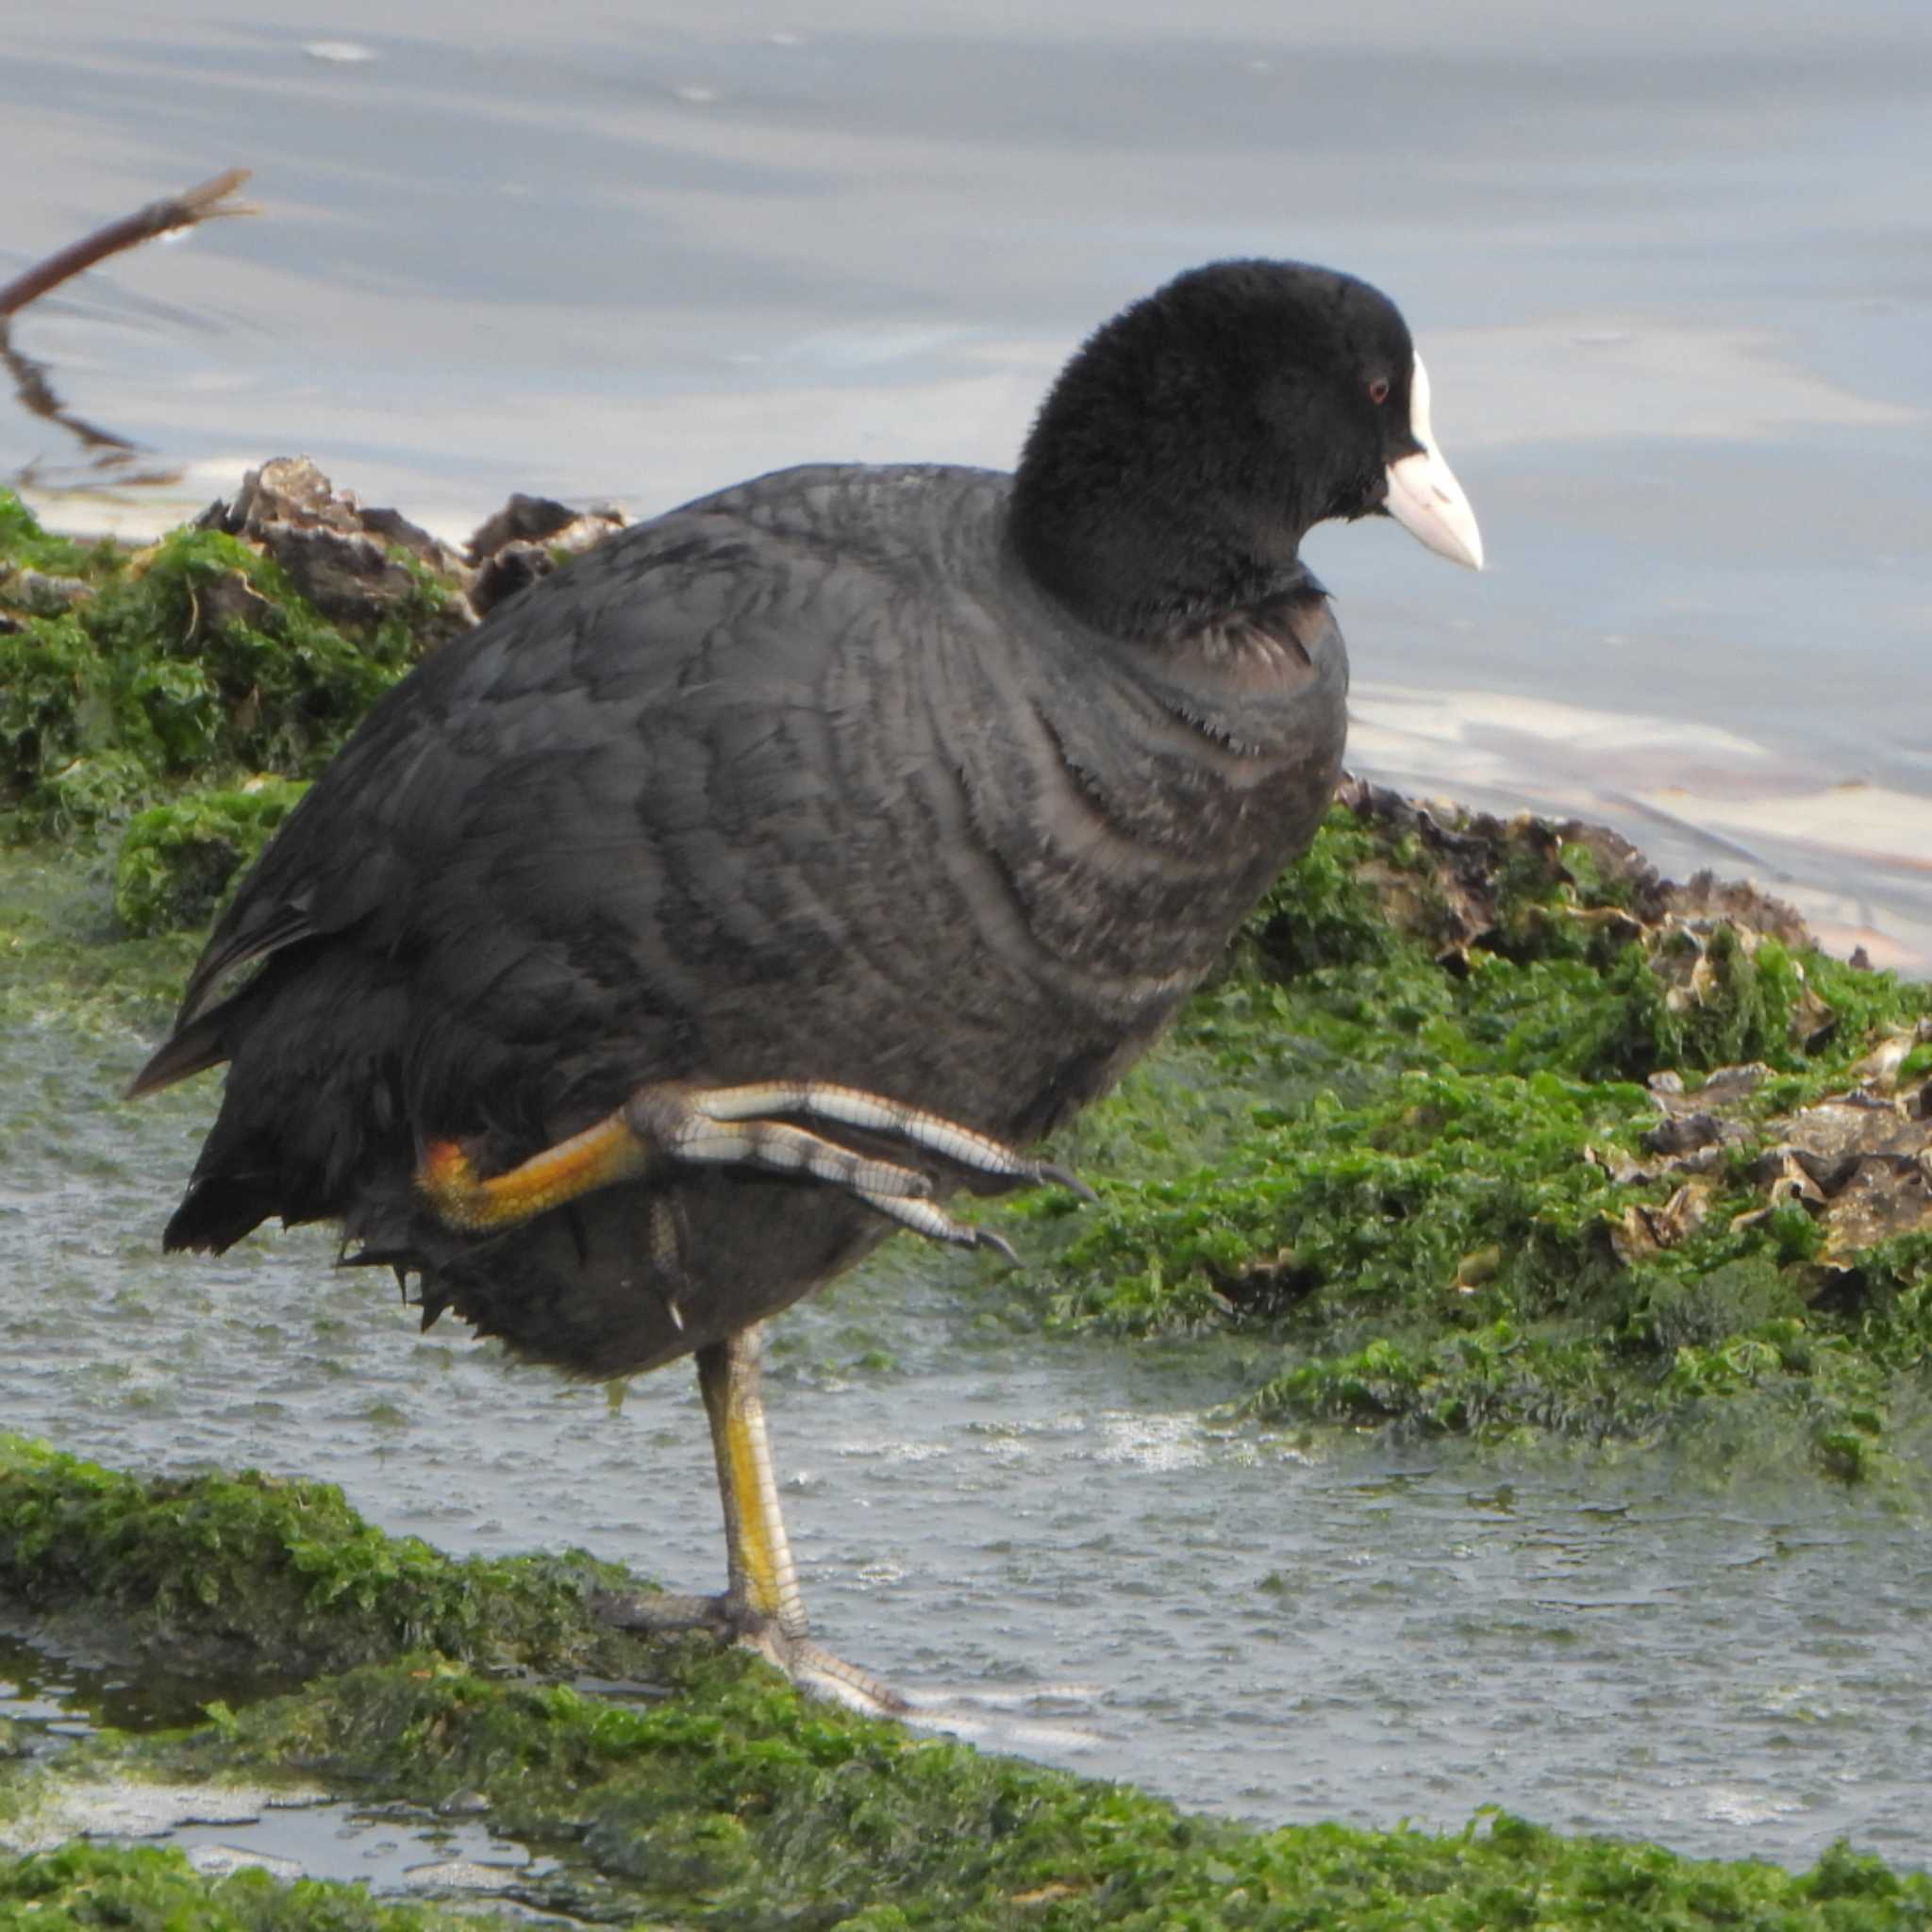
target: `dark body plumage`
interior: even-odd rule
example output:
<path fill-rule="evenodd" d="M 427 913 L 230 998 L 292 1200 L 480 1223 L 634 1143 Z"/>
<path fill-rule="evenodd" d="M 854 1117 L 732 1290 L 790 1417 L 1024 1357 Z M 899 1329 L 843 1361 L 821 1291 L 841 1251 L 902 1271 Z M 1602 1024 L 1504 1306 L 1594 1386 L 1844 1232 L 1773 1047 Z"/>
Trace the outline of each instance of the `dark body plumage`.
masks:
<path fill-rule="evenodd" d="M 779 1069 L 906 1098 L 1008 1140 L 1032 1141 L 1112 1082 L 1216 961 L 1240 916 L 1311 831 L 1334 783 L 1342 742 L 1345 655 L 1323 596 L 1307 579 L 1178 648 L 1121 647 L 1034 591 L 1005 541 L 1006 477 L 948 469 L 798 470 L 758 480 L 624 533 L 446 647 L 383 701 L 292 817 L 219 928 L 188 1005 L 227 959 L 291 933 L 237 999 L 186 1029 L 233 1061 L 224 1106 L 168 1245 L 225 1245 L 265 1216 L 344 1219 L 353 1241 L 424 1269 L 425 1309 L 448 1306 L 526 1354 L 600 1376 L 649 1366 L 784 1307 L 891 1230 L 861 1203 L 802 1179 L 694 1171 L 674 1179 L 690 1229 L 680 1332 L 648 1275 L 641 1190 L 616 1189 L 482 1241 L 443 1231 L 410 1185 L 423 1139 L 483 1135 L 482 1167 L 504 1168 L 608 1112 L 646 1080 L 753 1081 Z"/>
<path fill-rule="evenodd" d="M 244 883 L 189 987 L 176 1032 L 136 1083 L 140 1091 L 227 1058 L 225 1100 L 167 1245 L 223 1248 L 267 1216 L 343 1222 L 352 1253 L 420 1274 L 426 1319 L 448 1307 L 526 1356 L 595 1376 L 641 1369 L 717 1341 L 782 1307 L 856 1259 L 892 1225 L 839 1188 L 741 1169 L 684 1167 L 590 1194 L 505 1232 L 466 1236 L 440 1222 L 412 1181 L 425 1142 L 460 1137 L 497 1173 L 608 1114 L 645 1082 L 824 1078 L 905 1101 L 1019 1144 L 1037 1140 L 1119 1077 L 1214 966 L 1245 910 L 1311 835 L 1336 779 L 1344 738 L 1346 656 L 1324 597 L 1295 554 L 1307 523 L 1380 508 L 1388 463 L 1410 452 L 1408 334 L 1388 301 L 1345 275 L 1266 262 L 1199 270 L 1117 318 L 1076 358 L 1042 411 L 1018 476 L 953 468 L 804 467 L 751 481 L 631 529 L 513 600 L 420 667 L 378 705 Z M 651 1193 L 670 1190 L 684 1235 L 676 1282 L 651 1257 Z M 942 1192 L 962 1177 L 924 1160 Z"/>

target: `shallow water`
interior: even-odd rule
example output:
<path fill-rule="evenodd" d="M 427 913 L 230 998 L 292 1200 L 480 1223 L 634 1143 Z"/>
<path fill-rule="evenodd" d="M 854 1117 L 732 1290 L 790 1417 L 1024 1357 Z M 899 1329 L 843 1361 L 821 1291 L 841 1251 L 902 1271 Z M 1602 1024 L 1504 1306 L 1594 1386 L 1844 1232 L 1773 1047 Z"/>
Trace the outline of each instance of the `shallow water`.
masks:
<path fill-rule="evenodd" d="M 1932 1566 L 1914 1521 L 1798 1477 L 1724 1486 L 1651 1458 L 1499 1466 L 1457 1452 L 1341 1444 L 1310 1454 L 1286 1437 L 1203 1419 L 1207 1406 L 1257 1379 L 1239 1343 L 1205 1349 L 1045 1341 L 1010 1318 L 1022 1287 L 899 1244 L 869 1271 L 779 1325 L 771 1379 L 773 1423 L 807 1594 L 825 1639 L 919 1698 L 974 1692 L 959 1726 L 982 1741 L 1256 1819 L 1457 1825 L 1492 1801 L 1557 1825 L 1654 1837 L 1684 1851 L 1807 1862 L 1841 1833 L 1905 1864 L 1932 1864 L 1922 1790 L 1932 1733 Z M 4 1046 L 0 1234 L 8 1310 L 7 1424 L 116 1464 L 170 1469 L 247 1465 L 332 1477 L 376 1521 L 458 1552 L 585 1545 L 681 1586 L 712 1588 L 723 1561 L 702 1412 L 681 1366 L 634 1383 L 620 1407 L 416 1320 L 366 1277 L 330 1275 L 328 1243 L 314 1233 L 252 1240 L 220 1261 L 161 1259 L 155 1240 L 209 1104 L 199 1089 L 128 1109 L 108 1097 L 139 1053 L 33 1028 Z M 116 1720 L 140 1709 L 140 1687 L 81 1685 Z M 43 1716 L 67 1679 L 15 1670 Z"/>
<path fill-rule="evenodd" d="M 125 258 L 31 310 L 17 331 L 80 414 L 140 441 L 182 484 L 119 502 L 61 492 L 87 480 L 63 437 L 0 401 L 0 476 L 33 461 L 62 523 L 158 522 L 231 488 L 245 462 L 307 449 L 341 483 L 457 533 L 517 488 L 621 500 L 638 514 L 795 458 L 928 458 L 1007 464 L 1044 380 L 1083 331 L 1184 264 L 1232 252 L 1291 255 L 1350 266 L 1399 296 L 1430 359 L 1442 440 L 1479 510 L 1493 568 L 1469 578 L 1383 526 L 1317 532 L 1309 554 L 1340 596 L 1360 678 L 1424 694 L 1393 736 L 1368 705 L 1357 759 L 1403 780 L 1495 800 L 1583 803 L 1687 864 L 1722 863 L 1793 888 L 1842 946 L 1932 964 L 1932 15 L 1885 0 L 1849 0 L 1828 22 L 1796 0 L 1558 9 L 1491 0 L 1430 15 L 1388 0 L 1220 1 L 1187 29 L 1147 5 L 900 9 L 874 0 L 824 0 L 809 12 L 674 0 L 628 9 L 571 0 L 521 18 L 454 6 L 213 1 L 189 18 L 124 0 L 39 10 L 0 62 L 1 275 L 158 193 L 249 163 L 264 214 Z M 1607 712 L 1642 728 L 1579 738 L 1573 720 Z"/>
<path fill-rule="evenodd" d="M 1357 760 L 1375 773 L 1492 803 L 1587 804 L 1680 868 L 1754 869 L 1874 957 L 1932 960 L 1932 253 L 1925 248 L 1932 25 L 1886 0 L 1854 0 L 1821 32 L 1796 5 L 1552 10 L 1497 0 L 1439 15 L 1384 4 L 1220 5 L 1198 31 L 1147 8 L 904 9 L 831 0 L 807 16 L 683 0 L 633 15 L 575 0 L 488 28 L 453 4 L 203 7 L 191 19 L 121 0 L 77 0 L 15 33 L 0 64 L 1 275 L 160 192 L 249 162 L 265 214 L 119 261 L 35 308 L 16 332 L 81 414 L 141 440 L 177 486 L 104 495 L 57 432 L 0 401 L 0 475 L 38 462 L 39 500 L 62 526 L 156 525 L 231 487 L 246 462 L 303 448 L 342 483 L 458 533 L 515 487 L 650 508 L 806 457 L 1008 459 L 1044 380 L 1085 328 L 1185 263 L 1243 251 L 1346 264 L 1399 296 L 1430 358 L 1442 440 L 1480 512 L 1493 568 L 1469 578 L 1382 526 L 1318 532 L 1309 553 L 1338 594 L 1358 670 Z M 1205 1403 L 1243 1384 L 1241 1353 L 1045 1342 L 1011 1322 L 998 1277 L 897 1254 L 781 1329 L 773 1413 L 808 1590 L 827 1639 L 908 1690 L 1095 1688 L 987 1717 L 989 1740 L 1254 1817 L 1460 1824 L 1479 1803 L 1708 1852 L 1807 1861 L 1836 1834 L 1923 1866 L 1932 1590 L 1910 1524 L 1804 1481 L 1721 1491 L 1655 1463 L 1499 1470 L 1453 1451 L 1324 1450 L 1199 1420 Z M 53 1031 L 0 1041 L 0 1257 L 9 1424 L 116 1463 L 246 1463 L 336 1477 L 376 1520 L 461 1551 L 580 1542 L 685 1585 L 715 1577 L 720 1547 L 705 1431 L 684 1372 L 646 1378 L 618 1409 L 415 1320 L 370 1282 L 330 1277 L 320 1236 L 251 1242 L 222 1262 L 162 1263 L 156 1236 L 212 1103 L 202 1090 L 126 1110 L 108 1098 L 140 1058 Z"/>

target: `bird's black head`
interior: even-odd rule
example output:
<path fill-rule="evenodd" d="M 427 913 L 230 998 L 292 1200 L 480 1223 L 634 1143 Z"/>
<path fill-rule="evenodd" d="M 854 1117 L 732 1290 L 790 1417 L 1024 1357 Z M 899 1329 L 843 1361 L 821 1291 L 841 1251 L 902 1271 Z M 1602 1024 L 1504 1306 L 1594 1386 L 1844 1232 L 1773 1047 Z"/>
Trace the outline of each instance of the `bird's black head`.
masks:
<path fill-rule="evenodd" d="M 1264 600 L 1293 577 L 1301 537 L 1314 523 L 1388 510 L 1432 548 L 1479 568 L 1482 554 L 1474 518 L 1429 433 L 1427 381 L 1400 312 L 1379 291 L 1346 275 L 1300 264 L 1257 260 L 1217 263 L 1185 274 L 1102 326 L 1067 365 L 1041 409 L 1017 467 L 1011 524 L 1020 557 L 1039 582 L 1100 629 L 1146 641 L 1181 634 Z"/>

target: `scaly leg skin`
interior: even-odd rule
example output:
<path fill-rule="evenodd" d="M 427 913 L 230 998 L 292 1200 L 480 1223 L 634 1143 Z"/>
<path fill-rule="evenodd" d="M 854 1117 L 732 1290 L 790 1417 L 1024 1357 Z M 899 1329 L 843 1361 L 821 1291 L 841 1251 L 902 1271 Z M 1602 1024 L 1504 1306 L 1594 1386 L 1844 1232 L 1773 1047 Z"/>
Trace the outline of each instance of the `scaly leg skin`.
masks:
<path fill-rule="evenodd" d="M 999 1234 L 958 1221 L 934 1201 L 925 1175 L 891 1162 L 870 1158 L 773 1116 L 788 1114 L 887 1134 L 965 1168 L 1027 1184 L 1055 1183 L 1091 1200 L 1093 1192 L 1063 1167 L 1027 1158 L 995 1140 L 929 1112 L 841 1085 L 803 1080 L 706 1089 L 661 1082 L 641 1088 L 608 1118 L 492 1178 L 480 1177 L 460 1143 L 446 1139 L 430 1143 L 418 1169 L 417 1186 L 446 1224 L 464 1232 L 491 1232 L 517 1224 L 592 1191 L 646 1174 L 669 1163 L 734 1164 L 804 1174 L 846 1190 L 876 1210 L 938 1241 L 995 1250 L 1017 1266 L 1018 1257 Z"/>
<path fill-rule="evenodd" d="M 597 1606 L 601 1615 L 621 1627 L 649 1629 L 708 1627 L 723 1639 L 756 1650 L 804 1689 L 870 1714 L 903 1716 L 911 1708 L 908 1702 L 870 1674 L 809 1641 L 808 1621 L 782 1520 L 760 1393 L 761 1324 L 754 1324 L 729 1339 L 697 1351 L 697 1368 L 716 1456 L 728 1553 L 728 1589 L 722 1598 L 680 1596 L 604 1597 Z"/>

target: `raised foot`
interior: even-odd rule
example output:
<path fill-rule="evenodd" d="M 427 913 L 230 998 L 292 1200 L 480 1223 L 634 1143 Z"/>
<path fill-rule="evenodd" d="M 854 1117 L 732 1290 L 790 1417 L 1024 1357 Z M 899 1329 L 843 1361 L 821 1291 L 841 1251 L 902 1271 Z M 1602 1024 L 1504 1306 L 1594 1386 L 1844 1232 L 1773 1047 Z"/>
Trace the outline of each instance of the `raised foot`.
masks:
<path fill-rule="evenodd" d="M 430 1143 L 417 1171 L 418 1188 L 447 1225 L 480 1233 L 514 1225 L 592 1191 L 675 1163 L 741 1165 L 808 1176 L 848 1191 L 870 1207 L 925 1237 L 956 1245 L 991 1248 L 1017 1265 L 1018 1256 L 999 1234 L 955 1219 L 933 1197 L 931 1181 L 914 1169 L 866 1156 L 779 1117 L 789 1115 L 890 1136 L 968 1170 L 1027 1185 L 1055 1184 L 1092 1201 L 1093 1191 L 1062 1166 L 1029 1158 L 997 1140 L 923 1109 L 834 1083 L 797 1080 L 706 1089 L 663 1082 L 641 1088 L 613 1115 L 495 1177 L 481 1177 L 461 1143 L 446 1139 Z"/>

